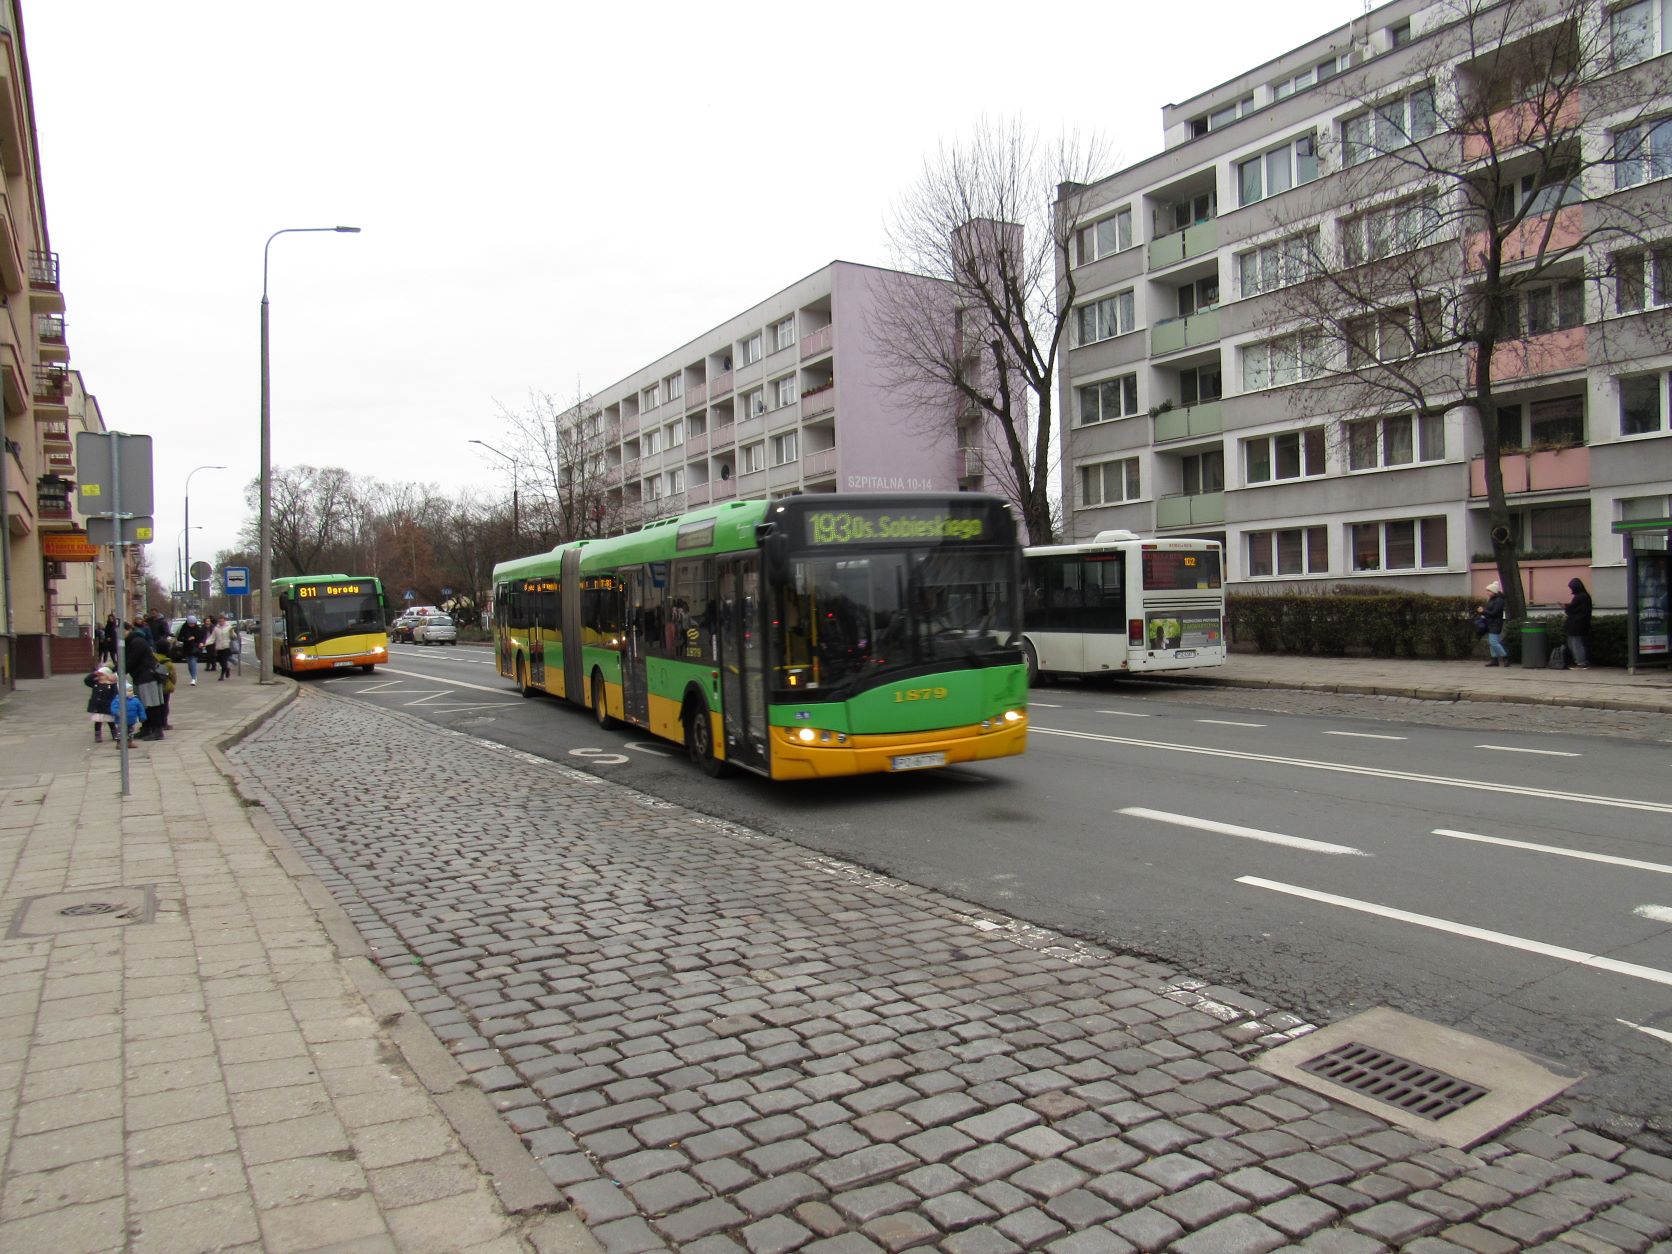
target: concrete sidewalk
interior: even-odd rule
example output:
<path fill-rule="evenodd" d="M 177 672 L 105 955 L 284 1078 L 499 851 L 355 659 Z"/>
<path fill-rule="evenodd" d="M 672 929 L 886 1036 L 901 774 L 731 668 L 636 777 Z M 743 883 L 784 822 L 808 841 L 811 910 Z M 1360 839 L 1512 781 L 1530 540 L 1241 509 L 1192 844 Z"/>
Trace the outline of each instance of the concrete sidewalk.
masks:
<path fill-rule="evenodd" d="M 290 682 L 262 687 L 246 677 L 178 688 L 167 740 L 133 746 L 130 796 L 120 796 L 117 751 L 92 740 L 80 675 L 24 682 L 0 703 L 0 918 L 8 927 L 0 947 L 0 1245 L 7 1251 L 381 1250 L 578 1251 L 597 1249 L 546 1179 L 482 1095 L 365 955 L 355 930 L 259 809 L 245 805 L 222 772 L 220 746 L 294 695 Z"/>
<path fill-rule="evenodd" d="M 1457 660 L 1330 658 L 1240 652 L 1232 654 L 1224 667 L 1205 671 L 1167 674 L 1165 681 L 1222 686 L 1305 689 L 1353 694 L 1391 696 L 1448 701 L 1503 702 L 1610 710 L 1672 713 L 1672 670 L 1641 671 L 1634 675 L 1617 668 L 1594 668 L 1583 671 L 1489 667 L 1477 659 Z"/>

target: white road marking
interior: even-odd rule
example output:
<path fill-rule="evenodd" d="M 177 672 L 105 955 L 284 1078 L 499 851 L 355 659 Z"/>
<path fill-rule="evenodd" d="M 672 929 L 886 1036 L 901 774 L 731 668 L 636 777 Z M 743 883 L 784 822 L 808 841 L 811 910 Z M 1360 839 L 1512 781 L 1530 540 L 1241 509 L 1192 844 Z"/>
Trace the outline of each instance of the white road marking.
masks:
<path fill-rule="evenodd" d="M 1624 1025 L 1667 1042 L 1672 1042 L 1672 1033 L 1658 1029 L 1638 1024 L 1622 1019 L 1615 1020 Z"/>
<path fill-rule="evenodd" d="M 1121 710 L 1104 709 L 1095 712 L 1102 714 L 1139 718 L 1145 718 L 1152 716 L 1147 713 L 1140 713 Z"/>
<path fill-rule="evenodd" d="M 1322 734 L 1333 736 L 1392 741 L 1403 741 L 1409 738 L 1404 736 L 1353 732 L 1345 731 L 1326 731 Z"/>
<path fill-rule="evenodd" d="M 1210 719 L 1197 719 L 1196 722 L 1206 724 L 1250 728 L 1262 728 L 1267 725 L 1257 723 Z"/>
<path fill-rule="evenodd" d="M 1235 750 L 1117 736 L 1109 734 L 1046 727 L 1034 722 L 1029 729 L 1030 735 L 1056 736 L 1141 748 L 1156 749 L 1190 755 L 1216 757 L 1337 773 L 1374 777 L 1403 782 L 1465 789 L 1655 813 L 1672 814 L 1672 802 L 1657 802 L 1509 785 L 1491 781 L 1435 776 L 1386 768 L 1261 754 L 1248 750 Z"/>
<path fill-rule="evenodd" d="M 1366 856 L 1360 849 L 1295 836 L 1139 807 L 1127 807 L 1116 812 L 1125 815 L 1222 834 L 1252 839 L 1318 853 Z"/>
<path fill-rule="evenodd" d="M 1030 700 L 1028 704 L 1032 707 L 1037 708 L 1062 708 L 1060 704 L 1035 701 Z"/>
<path fill-rule="evenodd" d="M 1561 847 L 1490 836 L 1451 829 L 1434 829 L 1433 834 L 1471 841 L 1515 848 L 1659 873 L 1672 874 L 1672 866 L 1639 860 L 1595 853 Z"/>
<path fill-rule="evenodd" d="M 1452 921 L 1252 876 L 1242 876 L 1237 882 L 1315 901 L 1503 946 L 1657 983 L 1672 985 L 1672 972 L 1631 963 Z"/>
<path fill-rule="evenodd" d="M 1474 748 L 1495 751 L 1571 758 L 1583 756 L 1579 753 L 1484 744 L 1474 746 Z"/>
<path fill-rule="evenodd" d="M 471 688 L 475 690 L 494 693 L 503 696 L 512 690 L 503 685 L 492 687 L 476 684 L 465 681 L 444 681 L 451 687 Z M 405 671 L 390 667 L 381 668 L 390 673 L 423 679 L 430 682 L 438 682 L 436 675 L 426 673 Z"/>
<path fill-rule="evenodd" d="M 1654 922 L 1667 923 L 1672 923 L 1672 908 L 1656 905 L 1641 905 L 1634 910 L 1634 914 L 1638 916 Z"/>

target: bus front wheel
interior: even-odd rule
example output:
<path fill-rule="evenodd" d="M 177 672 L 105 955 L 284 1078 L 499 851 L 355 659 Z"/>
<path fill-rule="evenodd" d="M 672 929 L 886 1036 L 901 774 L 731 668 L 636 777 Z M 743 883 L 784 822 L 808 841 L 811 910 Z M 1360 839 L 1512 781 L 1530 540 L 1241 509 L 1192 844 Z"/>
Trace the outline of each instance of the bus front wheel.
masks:
<path fill-rule="evenodd" d="M 529 669 L 526 658 L 519 657 L 516 664 L 516 678 L 523 698 L 533 698 L 537 692 L 530 679 Z"/>
<path fill-rule="evenodd" d="M 705 702 L 698 697 L 688 702 L 686 709 L 685 728 L 685 741 L 687 752 L 693 763 L 711 777 L 719 777 L 726 773 L 727 763 L 715 755 L 711 718 Z"/>
<path fill-rule="evenodd" d="M 1036 650 L 1030 642 L 1024 641 L 1023 649 L 1027 675 L 1027 682 L 1029 687 L 1038 686 L 1040 675 Z"/>
<path fill-rule="evenodd" d="M 597 724 L 601 730 L 610 730 L 615 724 L 608 712 L 607 703 L 607 690 L 601 672 L 595 670 L 592 675 L 591 686 L 591 705 Z"/>

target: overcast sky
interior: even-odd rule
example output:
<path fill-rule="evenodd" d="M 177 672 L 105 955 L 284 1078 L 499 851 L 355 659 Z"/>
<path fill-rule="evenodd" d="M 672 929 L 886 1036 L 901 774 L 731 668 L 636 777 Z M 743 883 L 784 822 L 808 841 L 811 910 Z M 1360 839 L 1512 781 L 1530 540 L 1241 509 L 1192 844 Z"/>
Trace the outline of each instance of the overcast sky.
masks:
<path fill-rule="evenodd" d="M 499 412 L 542 390 L 566 399 L 601 388 L 834 259 L 885 265 L 885 215 L 939 142 L 966 138 L 980 115 L 1019 117 L 1048 137 L 1071 128 L 1103 135 L 1119 169 L 1160 149 L 1162 104 L 1187 98 L 1364 12 L 1361 0 L 1290 0 L 1278 7 L 1200 0 L 1187 6 L 843 1 L 813 6 L 577 5 L 556 0 L 490 0 L 468 5 L 412 0 L 210 1 L 22 0 L 51 244 L 60 255 L 70 353 L 111 429 L 154 436 L 157 535 L 152 569 L 172 584 L 188 472 L 215 463 L 190 480 L 193 559 L 233 546 L 259 464 L 259 321 L 263 242 L 278 228 L 353 224 L 362 235 L 286 235 L 273 243 L 270 270 L 273 464 L 335 465 L 384 480 L 509 492 L 509 467 L 467 439 L 509 446 Z"/>

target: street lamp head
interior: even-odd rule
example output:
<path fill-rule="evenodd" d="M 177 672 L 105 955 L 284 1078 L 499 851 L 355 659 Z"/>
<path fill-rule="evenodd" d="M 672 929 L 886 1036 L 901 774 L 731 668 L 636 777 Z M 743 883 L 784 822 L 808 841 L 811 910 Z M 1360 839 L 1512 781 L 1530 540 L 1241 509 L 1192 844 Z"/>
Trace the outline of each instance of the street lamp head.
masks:
<path fill-rule="evenodd" d="M 361 233 L 361 228 L 354 226 L 339 225 L 333 228 L 338 233 Z"/>

